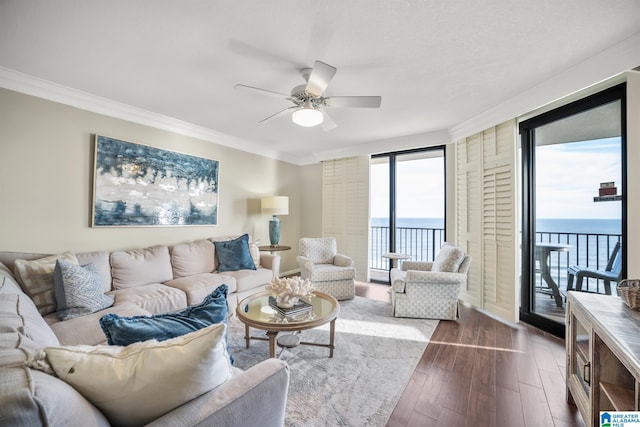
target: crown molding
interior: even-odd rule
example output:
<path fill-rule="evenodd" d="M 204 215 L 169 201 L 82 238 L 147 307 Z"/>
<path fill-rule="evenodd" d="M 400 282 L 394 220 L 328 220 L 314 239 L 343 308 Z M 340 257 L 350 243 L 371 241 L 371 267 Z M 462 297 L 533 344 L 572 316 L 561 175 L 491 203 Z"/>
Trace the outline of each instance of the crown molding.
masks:
<path fill-rule="evenodd" d="M 239 138 L 180 120 L 98 96 L 0 66 L 0 87 L 99 114 L 167 131 L 262 156 L 295 164 L 299 164 L 299 159 L 288 154 L 265 148 L 264 144 Z"/>
<path fill-rule="evenodd" d="M 315 163 L 326 160 L 374 154 L 395 151 L 399 151 L 433 146 L 444 145 L 452 142 L 448 131 L 444 130 L 436 131 L 378 140 L 356 145 L 347 145 L 343 148 L 334 150 L 328 150 L 320 152 L 314 152 L 313 155 L 300 160 L 302 164 L 308 164 Z"/>
<path fill-rule="evenodd" d="M 640 32 L 627 39 L 579 63 L 549 79 L 488 110 L 483 113 L 450 128 L 449 132 L 452 141 L 457 141 L 496 125 L 538 109 L 546 105 L 602 82 L 612 77 L 637 67 L 640 60 Z"/>

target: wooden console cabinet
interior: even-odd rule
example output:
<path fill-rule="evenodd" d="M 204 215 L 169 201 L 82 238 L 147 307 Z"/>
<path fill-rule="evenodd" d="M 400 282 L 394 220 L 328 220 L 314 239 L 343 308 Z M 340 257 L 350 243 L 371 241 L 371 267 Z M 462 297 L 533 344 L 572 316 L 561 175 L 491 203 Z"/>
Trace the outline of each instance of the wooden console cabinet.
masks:
<path fill-rule="evenodd" d="M 578 292 L 569 292 L 567 297 L 566 326 L 567 370 L 566 374 L 567 400 L 577 406 L 587 426 L 599 426 L 599 411 L 638 411 L 640 407 L 640 312 L 631 309 L 625 305 L 619 297 Z"/>

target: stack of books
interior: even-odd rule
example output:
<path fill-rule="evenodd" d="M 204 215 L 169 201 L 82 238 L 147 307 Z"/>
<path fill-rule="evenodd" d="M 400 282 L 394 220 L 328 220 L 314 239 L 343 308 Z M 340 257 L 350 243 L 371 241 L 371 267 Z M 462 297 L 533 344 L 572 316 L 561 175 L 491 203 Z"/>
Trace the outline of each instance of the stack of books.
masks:
<path fill-rule="evenodd" d="M 275 297 L 271 296 L 269 298 L 269 305 L 274 309 L 281 314 L 285 316 L 291 316 L 300 314 L 312 311 L 313 307 L 311 304 L 306 302 L 307 301 L 300 300 L 293 306 L 288 308 L 284 308 L 277 306 Z"/>

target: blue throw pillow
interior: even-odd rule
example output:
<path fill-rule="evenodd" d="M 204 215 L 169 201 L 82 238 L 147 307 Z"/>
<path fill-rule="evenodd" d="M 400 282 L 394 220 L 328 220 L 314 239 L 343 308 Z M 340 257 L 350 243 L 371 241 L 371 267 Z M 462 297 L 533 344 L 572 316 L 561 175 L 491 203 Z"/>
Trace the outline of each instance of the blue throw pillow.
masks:
<path fill-rule="evenodd" d="M 249 237 L 247 233 L 238 238 L 227 241 L 215 241 L 214 243 L 216 252 L 218 259 L 218 272 L 242 270 L 244 269 L 253 270 L 257 270 L 250 253 L 249 244 Z"/>
<path fill-rule="evenodd" d="M 206 297 L 200 304 L 192 306 L 180 312 L 146 316 L 122 317 L 112 313 L 102 316 L 100 320 L 101 327 L 106 336 L 109 345 L 125 346 L 133 343 L 154 339 L 161 341 L 183 335 L 203 328 L 212 324 L 224 322 L 228 326 L 228 317 L 229 310 L 227 300 L 228 286 L 224 283 Z M 228 344 L 228 327 L 225 339 Z M 231 363 L 233 363 L 233 358 L 229 352 Z"/>

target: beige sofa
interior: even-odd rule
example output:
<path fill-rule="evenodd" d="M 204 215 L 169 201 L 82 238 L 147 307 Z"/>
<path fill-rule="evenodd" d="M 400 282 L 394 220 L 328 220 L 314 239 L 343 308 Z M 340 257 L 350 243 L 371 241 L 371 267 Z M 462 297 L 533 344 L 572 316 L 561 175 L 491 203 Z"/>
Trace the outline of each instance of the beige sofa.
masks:
<path fill-rule="evenodd" d="M 97 267 L 101 277 L 105 294 L 114 296 L 115 301 L 112 307 L 83 317 L 62 321 L 50 307 L 54 307 L 53 293 L 37 297 L 36 306 L 63 345 L 86 344 L 92 345 L 104 343 L 106 339 L 97 321 L 105 314 L 112 313 L 127 316 L 157 314 L 177 311 L 199 303 L 222 283 L 228 285 L 230 313 L 234 313 L 238 301 L 253 293 L 264 290 L 265 285 L 279 275 L 280 257 L 262 252 L 256 253 L 254 262 L 260 266 L 253 270 L 245 270 L 217 272 L 218 264 L 213 241 L 232 240 L 235 236 L 205 239 L 168 246 L 162 245 L 114 252 L 99 251 L 70 254 L 81 265 L 92 263 Z M 0 261 L 14 273 L 16 260 L 36 260 L 48 256 L 43 254 L 11 252 L 0 252 Z"/>
<path fill-rule="evenodd" d="M 202 240 L 170 246 L 159 246 L 125 251 L 74 253 L 80 265 L 92 262 L 98 267 L 106 295 L 114 295 L 114 306 L 95 313 L 60 322 L 55 312 L 45 314 L 42 294 L 31 298 L 24 292 L 13 272 L 17 259 L 41 259 L 43 255 L 8 252 L 0 252 L 0 425 L 80 425 L 87 426 L 110 425 L 104 415 L 69 385 L 56 377 L 24 366 L 28 357 L 41 348 L 69 345 L 95 345 L 107 342 L 98 322 L 105 313 L 116 313 L 123 316 L 148 315 L 180 310 L 197 303 L 223 283 L 229 287 L 230 313 L 234 311 L 238 298 L 260 290 L 279 272 L 279 256 L 260 253 L 258 269 L 233 271 L 218 274 L 213 239 Z M 152 425 L 283 425 L 289 377 L 288 366 L 281 361 L 269 359 L 244 372 L 234 368 L 233 377 L 213 390 L 179 406 L 153 422 Z"/>

